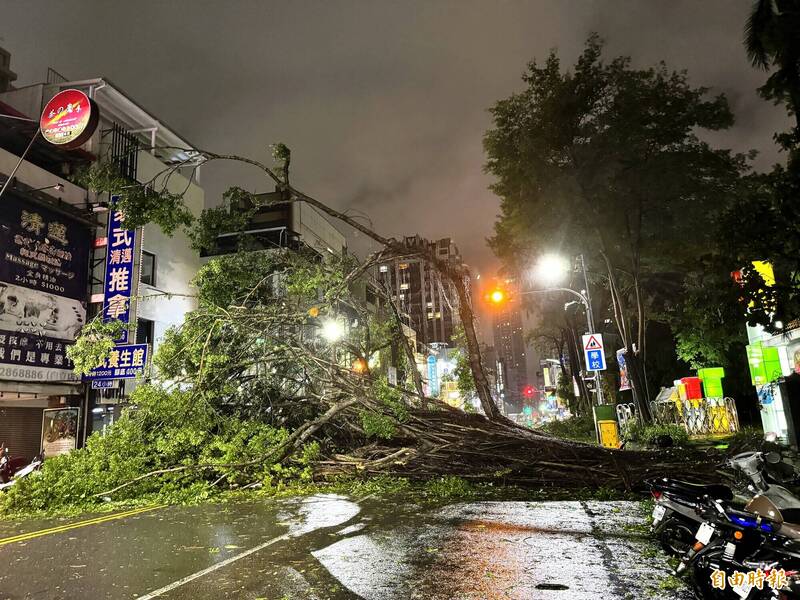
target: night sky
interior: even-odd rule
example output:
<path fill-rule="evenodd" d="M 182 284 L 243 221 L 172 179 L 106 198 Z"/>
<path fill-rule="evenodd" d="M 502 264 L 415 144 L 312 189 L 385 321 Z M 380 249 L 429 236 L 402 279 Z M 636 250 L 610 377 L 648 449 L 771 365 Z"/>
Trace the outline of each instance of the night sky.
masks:
<path fill-rule="evenodd" d="M 292 148 L 294 185 L 336 207 L 367 213 L 380 233 L 397 236 L 418 233 L 431 238 L 453 236 L 469 264 L 484 271 L 496 265 L 485 243 L 499 206 L 487 187 L 481 139 L 490 122 L 486 108 L 521 87 L 520 75 L 529 59 L 544 59 L 550 48 L 557 47 L 565 64 L 572 64 L 591 30 L 606 38 L 610 54 L 632 54 L 636 65 L 645 66 L 663 59 L 672 67 L 689 69 L 694 82 L 728 94 L 738 121 L 733 130 L 714 137 L 719 143 L 742 151 L 753 147 L 763 152 L 756 164 L 763 168 L 778 160 L 771 136 L 786 125 L 785 111 L 760 100 L 754 92 L 766 75 L 749 67 L 740 39 L 751 0 L 553 1 L 505 2 L 492 1 L 228 2 L 106 2 L 1 2 L 0 45 L 10 51 L 19 86 L 44 80 L 48 65 L 73 80 L 105 76 L 199 147 L 269 160 L 269 143 L 282 140 Z M 216 203 L 223 189 L 234 184 L 259 192 L 272 188 L 257 172 L 237 165 L 207 166 L 201 176 L 209 204 Z M 354 238 L 351 245 L 363 250 L 363 244 Z"/>

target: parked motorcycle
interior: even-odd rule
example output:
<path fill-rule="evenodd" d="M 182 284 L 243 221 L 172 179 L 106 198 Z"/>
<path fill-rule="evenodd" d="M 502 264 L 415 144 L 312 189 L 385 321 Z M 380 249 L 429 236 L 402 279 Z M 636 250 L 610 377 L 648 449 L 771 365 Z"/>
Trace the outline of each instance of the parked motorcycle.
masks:
<path fill-rule="evenodd" d="M 8 448 L 3 443 L 0 447 L 0 484 L 4 484 L 10 481 L 16 472 L 17 472 L 25 466 L 25 460 L 20 457 L 12 457 Z"/>
<path fill-rule="evenodd" d="M 25 465 L 24 459 L 14 459 L 10 457 L 8 449 L 3 445 L 0 449 L 0 492 L 5 490 L 11 487 L 18 481 L 39 470 L 44 462 L 44 458 L 43 454 L 38 455 L 29 463 Z"/>
<path fill-rule="evenodd" d="M 703 521 L 697 531 L 694 543 L 682 558 L 677 572 L 687 571 L 696 595 L 700 598 L 714 600 L 739 599 L 781 599 L 800 598 L 800 526 L 785 519 L 790 518 L 800 522 L 800 509 L 779 509 L 767 496 L 757 495 L 741 510 L 733 508 L 719 501 L 711 501 L 700 511 Z"/>
<path fill-rule="evenodd" d="M 743 505 L 755 494 L 761 494 L 770 498 L 781 509 L 800 508 L 800 500 L 779 483 L 796 482 L 797 477 L 792 468 L 787 465 L 780 472 L 781 457 L 775 453 L 748 452 L 737 455 L 728 461 L 728 465 L 737 473 L 744 475 L 746 486 L 735 491 L 728 486 L 716 484 L 697 484 L 666 478 L 655 479 L 648 482 L 652 495 L 656 502 L 653 512 L 653 531 L 666 552 L 676 556 L 683 556 L 694 542 L 695 534 L 703 520 L 701 513 L 711 500 L 715 500 L 731 504 Z"/>

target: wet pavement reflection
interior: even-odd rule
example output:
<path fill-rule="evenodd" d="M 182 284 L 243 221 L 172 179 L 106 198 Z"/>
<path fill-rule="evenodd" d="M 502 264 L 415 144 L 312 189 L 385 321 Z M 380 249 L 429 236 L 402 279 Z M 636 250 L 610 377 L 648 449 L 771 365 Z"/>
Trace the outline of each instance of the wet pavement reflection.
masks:
<path fill-rule="evenodd" d="M 16 543 L 0 546 L 0 599 L 185 599 L 308 600 L 471 599 L 618 599 L 654 597 L 677 600 L 691 597 L 685 590 L 665 591 L 658 584 L 668 571 L 664 556 L 648 551 L 648 542 L 634 527 L 643 520 L 636 502 L 472 502 L 434 508 L 370 498 L 362 502 L 336 495 L 319 495 L 300 499 L 186 507 L 172 507 Z M 4 537 L 53 523 L 3 524 L 0 535 Z"/>

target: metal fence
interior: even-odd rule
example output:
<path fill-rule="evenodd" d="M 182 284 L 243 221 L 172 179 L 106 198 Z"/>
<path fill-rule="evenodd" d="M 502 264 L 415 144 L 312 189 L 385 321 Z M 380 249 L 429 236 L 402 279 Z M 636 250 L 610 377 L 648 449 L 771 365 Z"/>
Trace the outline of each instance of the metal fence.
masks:
<path fill-rule="evenodd" d="M 119 124 L 115 122 L 110 130 L 111 136 L 111 160 L 118 166 L 120 175 L 132 181 L 137 181 L 138 154 L 140 149 L 140 144 L 136 137 Z"/>
<path fill-rule="evenodd" d="M 733 433 L 739 430 L 738 415 L 734 400 L 730 398 L 706 398 L 694 400 L 672 400 L 650 403 L 654 422 L 661 424 L 675 424 L 683 426 L 690 435 L 716 435 Z"/>
<path fill-rule="evenodd" d="M 673 400 L 650 402 L 653 422 L 659 424 L 675 424 L 683 427 L 690 436 L 723 435 L 733 433 L 739 430 L 738 415 L 734 400 L 730 398 L 706 398 L 695 400 Z M 638 419 L 634 403 L 616 405 L 616 410 L 620 428 L 624 431 Z"/>

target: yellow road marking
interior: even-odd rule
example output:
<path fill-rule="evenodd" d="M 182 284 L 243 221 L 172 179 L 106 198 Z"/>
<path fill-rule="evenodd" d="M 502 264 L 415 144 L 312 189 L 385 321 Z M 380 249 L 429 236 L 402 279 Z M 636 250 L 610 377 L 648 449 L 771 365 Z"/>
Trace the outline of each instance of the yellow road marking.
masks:
<path fill-rule="evenodd" d="M 21 534 L 5 538 L 0 539 L 0 546 L 32 539 L 69 530 L 127 517 L 162 508 L 167 505 L 158 505 L 154 506 L 134 509 L 122 512 L 55 527 Z"/>

